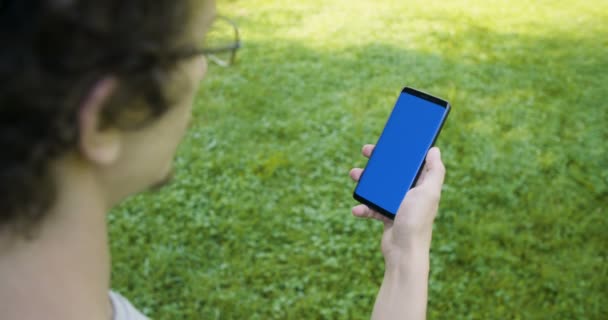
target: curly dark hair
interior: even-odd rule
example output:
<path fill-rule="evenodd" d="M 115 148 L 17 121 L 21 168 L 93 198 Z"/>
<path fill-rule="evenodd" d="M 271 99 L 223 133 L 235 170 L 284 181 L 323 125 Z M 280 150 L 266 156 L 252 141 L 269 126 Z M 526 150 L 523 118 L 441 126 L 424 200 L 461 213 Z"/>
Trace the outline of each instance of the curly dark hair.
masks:
<path fill-rule="evenodd" d="M 155 118 L 164 113 L 169 105 L 162 86 L 163 80 L 174 67 L 179 56 L 189 52 L 179 41 L 185 33 L 195 1 L 189 0 L 0 0 L 0 227 L 13 226 L 28 228 L 42 219 L 52 205 L 56 195 L 54 182 L 49 175 L 49 163 L 75 147 L 78 142 L 78 118 L 79 106 L 94 84 L 107 74 L 119 78 L 119 89 L 102 115 L 105 126 L 136 126 L 142 124 L 120 124 L 121 113 L 131 99 L 142 99 L 148 115 L 147 120 Z"/>

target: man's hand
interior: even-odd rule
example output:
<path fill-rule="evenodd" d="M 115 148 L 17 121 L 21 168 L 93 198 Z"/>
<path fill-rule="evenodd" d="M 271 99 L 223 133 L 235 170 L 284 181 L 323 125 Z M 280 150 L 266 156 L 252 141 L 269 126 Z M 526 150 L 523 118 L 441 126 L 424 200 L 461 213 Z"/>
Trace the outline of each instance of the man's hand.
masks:
<path fill-rule="evenodd" d="M 445 174 L 445 168 L 441 160 L 439 148 L 432 148 L 427 155 L 425 165 L 417 183 L 406 195 L 399 209 L 394 221 L 386 217 L 364 205 L 355 206 L 352 210 L 353 216 L 381 220 L 384 224 L 384 231 L 382 239 L 382 251 L 384 255 L 386 267 L 383 283 L 375 303 L 372 319 L 388 320 L 393 319 L 424 319 L 426 315 L 429 263 L 429 255 L 432 233 L 432 225 L 437 213 L 440 196 Z M 359 181 L 363 170 L 359 168 L 351 169 L 350 176 L 355 181 Z M 367 145 L 363 147 L 363 156 L 370 158 L 374 145 Z"/>
<path fill-rule="evenodd" d="M 352 209 L 353 216 L 374 219 L 384 222 L 385 229 L 382 242 L 382 250 L 388 264 L 400 259 L 404 251 L 408 251 L 420 246 L 430 247 L 433 221 L 436 216 L 445 174 L 445 169 L 441 157 L 439 149 L 435 147 L 428 152 L 425 165 L 415 187 L 410 190 L 405 197 L 399 209 L 394 221 L 371 209 L 364 205 L 358 205 Z M 364 169 L 356 168 L 351 170 L 350 175 L 354 181 L 358 182 Z M 364 145 L 362 152 L 365 157 L 370 157 L 375 145 Z"/>

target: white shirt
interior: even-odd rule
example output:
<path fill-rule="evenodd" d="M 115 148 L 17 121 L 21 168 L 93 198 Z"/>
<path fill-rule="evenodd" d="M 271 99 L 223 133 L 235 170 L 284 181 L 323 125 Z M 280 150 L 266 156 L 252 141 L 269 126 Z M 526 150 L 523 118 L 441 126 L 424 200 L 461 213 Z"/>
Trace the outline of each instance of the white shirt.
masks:
<path fill-rule="evenodd" d="M 136 309 L 126 298 L 119 294 L 115 292 L 110 291 L 109 296 L 113 309 L 113 320 L 150 320 Z"/>

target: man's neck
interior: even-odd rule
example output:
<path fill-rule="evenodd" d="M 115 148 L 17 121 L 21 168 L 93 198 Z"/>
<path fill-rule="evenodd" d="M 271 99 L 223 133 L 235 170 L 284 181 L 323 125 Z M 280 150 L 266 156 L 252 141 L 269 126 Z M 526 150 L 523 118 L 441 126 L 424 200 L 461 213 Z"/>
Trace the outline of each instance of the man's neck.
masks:
<path fill-rule="evenodd" d="M 65 180 L 59 183 L 59 193 L 54 206 L 34 232 L 34 238 L 28 240 L 14 235 L 0 234 L 0 303 L 3 320 L 54 319 L 109 319 L 111 311 L 108 307 L 108 296 L 110 272 L 110 260 L 107 242 L 106 207 L 90 174 L 76 170 L 62 173 Z"/>

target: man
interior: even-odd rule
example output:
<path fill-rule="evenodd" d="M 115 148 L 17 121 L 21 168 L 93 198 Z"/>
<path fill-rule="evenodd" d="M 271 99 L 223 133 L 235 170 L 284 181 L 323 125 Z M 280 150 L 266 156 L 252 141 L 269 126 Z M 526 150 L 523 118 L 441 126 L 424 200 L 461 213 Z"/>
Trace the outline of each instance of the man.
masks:
<path fill-rule="evenodd" d="M 195 92 L 206 71 L 206 61 L 199 46 L 214 17 L 215 7 L 213 0 L 100 1 L 82 0 L 1 0 L 0 5 L 0 146 L 0 310 L 2 320 L 61 319 L 146 319 L 120 295 L 109 292 L 110 268 L 106 220 L 108 210 L 126 197 L 166 181 L 177 146 L 186 129 Z M 385 226 L 382 247 L 386 262 L 386 274 L 372 314 L 375 319 L 421 319 L 425 317 L 431 234 L 444 176 L 444 169 L 438 149 L 432 149 L 427 156 L 427 164 L 417 186 L 408 193 L 394 223 L 362 205 L 353 208 L 354 216 L 382 220 Z M 352 169 L 351 178 L 358 180 L 363 170 Z M 366 145 L 362 153 L 369 158 L 374 146 Z"/>

